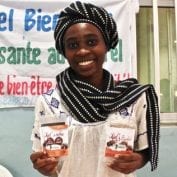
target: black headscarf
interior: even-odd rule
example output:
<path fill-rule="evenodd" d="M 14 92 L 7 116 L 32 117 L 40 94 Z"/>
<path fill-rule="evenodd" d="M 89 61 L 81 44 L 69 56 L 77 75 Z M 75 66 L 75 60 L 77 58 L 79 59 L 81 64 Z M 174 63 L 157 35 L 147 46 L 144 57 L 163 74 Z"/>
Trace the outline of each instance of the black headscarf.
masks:
<path fill-rule="evenodd" d="M 77 1 L 73 3 L 72 3 L 67 7 L 60 13 L 58 22 L 55 29 L 54 34 L 56 48 L 58 52 L 65 56 L 63 41 L 63 38 L 66 31 L 70 26 L 76 23 L 90 23 L 94 25 L 99 29 L 103 36 L 105 43 L 107 47 L 108 51 L 112 48 L 115 48 L 118 42 L 118 34 L 117 30 L 116 23 L 112 17 L 104 8 L 93 5 L 94 4 L 79 2 L 81 1 Z"/>

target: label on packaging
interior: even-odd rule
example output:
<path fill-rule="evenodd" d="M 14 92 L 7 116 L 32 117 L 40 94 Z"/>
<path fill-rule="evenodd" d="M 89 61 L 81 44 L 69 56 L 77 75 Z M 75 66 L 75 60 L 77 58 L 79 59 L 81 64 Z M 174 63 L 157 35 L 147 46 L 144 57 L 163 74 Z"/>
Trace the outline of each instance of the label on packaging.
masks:
<path fill-rule="evenodd" d="M 121 128 L 109 126 L 108 129 L 106 139 L 106 145 L 105 156 L 109 156 L 114 157 L 116 154 L 125 153 L 131 152 L 133 149 L 134 142 L 135 130 L 131 128 Z"/>
<path fill-rule="evenodd" d="M 50 157 L 57 157 L 64 156 L 68 154 L 68 125 L 63 122 L 57 122 L 55 123 L 50 123 L 42 124 L 40 128 L 41 139 L 41 143 L 43 148 L 43 151 L 47 153 Z"/>

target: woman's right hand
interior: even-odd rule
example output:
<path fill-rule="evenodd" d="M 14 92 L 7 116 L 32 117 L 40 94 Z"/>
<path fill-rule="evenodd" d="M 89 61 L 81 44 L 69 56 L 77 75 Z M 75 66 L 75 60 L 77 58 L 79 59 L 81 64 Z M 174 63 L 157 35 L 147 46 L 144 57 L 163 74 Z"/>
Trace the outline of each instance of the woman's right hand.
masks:
<path fill-rule="evenodd" d="M 33 164 L 34 169 L 38 170 L 40 173 L 46 176 L 50 176 L 56 174 L 58 162 L 58 159 L 57 159 L 53 157 L 49 157 L 46 153 L 42 152 L 35 152 L 30 155 L 30 158 Z"/>

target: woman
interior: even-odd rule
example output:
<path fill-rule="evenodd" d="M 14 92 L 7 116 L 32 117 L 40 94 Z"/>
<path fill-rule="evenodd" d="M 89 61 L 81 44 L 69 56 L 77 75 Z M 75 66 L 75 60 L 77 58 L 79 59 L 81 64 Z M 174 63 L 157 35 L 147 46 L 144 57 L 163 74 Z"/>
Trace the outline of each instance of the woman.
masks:
<path fill-rule="evenodd" d="M 36 118 L 32 134 L 33 146 L 34 151 L 30 157 L 35 169 L 45 176 L 76 177 L 134 177 L 137 169 L 142 168 L 149 160 L 151 163 L 151 169 L 153 170 L 157 167 L 158 155 L 159 131 L 159 113 L 156 94 L 152 85 L 146 85 L 142 86 L 137 83 L 136 79 L 128 79 L 115 84 L 111 74 L 103 68 L 103 65 L 106 53 L 117 45 L 118 39 L 116 24 L 114 20 L 105 9 L 90 4 L 77 1 L 64 9 L 61 13 L 54 35 L 57 49 L 59 53 L 65 56 L 70 66 L 56 77 L 58 87 L 43 94 L 38 100 L 36 106 Z M 42 151 L 39 132 L 41 117 L 50 114 L 62 114 L 69 121 L 69 154 L 65 159 L 61 158 L 52 158 Z M 107 131 L 111 124 L 119 127 L 135 129 L 133 152 L 119 154 L 109 158 L 105 156 L 105 152 Z"/>

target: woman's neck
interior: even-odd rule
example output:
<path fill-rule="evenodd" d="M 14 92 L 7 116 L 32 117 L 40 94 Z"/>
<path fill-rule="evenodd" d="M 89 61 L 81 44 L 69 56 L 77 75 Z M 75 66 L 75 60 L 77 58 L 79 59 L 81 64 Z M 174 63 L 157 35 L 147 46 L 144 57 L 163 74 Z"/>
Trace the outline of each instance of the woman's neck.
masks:
<path fill-rule="evenodd" d="M 78 76 L 77 74 L 77 77 L 81 80 L 90 84 L 97 88 L 97 89 L 102 90 L 103 88 L 104 83 L 102 82 L 104 82 L 103 79 L 103 70 L 102 73 L 97 74 L 92 76 L 93 77 L 81 77 L 80 75 Z"/>

